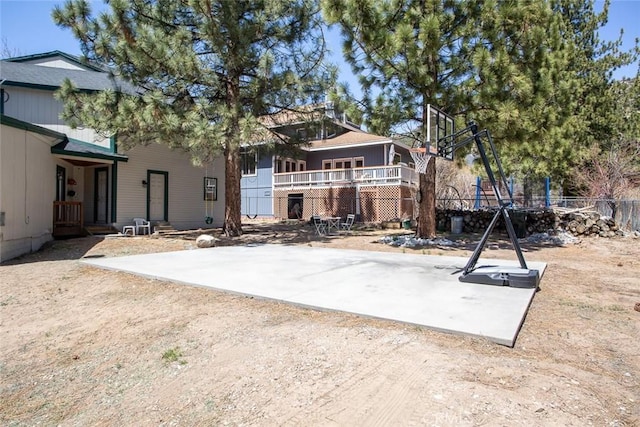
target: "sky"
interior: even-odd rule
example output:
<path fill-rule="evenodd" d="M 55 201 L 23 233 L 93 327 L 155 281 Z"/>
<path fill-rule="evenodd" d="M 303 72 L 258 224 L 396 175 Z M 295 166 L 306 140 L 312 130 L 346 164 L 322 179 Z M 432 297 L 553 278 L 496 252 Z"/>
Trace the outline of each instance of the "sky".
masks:
<path fill-rule="evenodd" d="M 2 47 L 6 46 L 13 56 L 29 55 L 57 50 L 74 55 L 80 55 L 79 43 L 72 35 L 70 30 L 57 27 L 51 19 L 51 11 L 56 4 L 64 4 L 62 0 L 0 0 L 0 33 Z M 635 39 L 640 37 L 640 0 L 612 0 L 610 8 L 608 24 L 601 30 L 600 37 L 605 40 L 617 39 L 622 28 L 624 30 L 623 41 L 623 49 L 627 50 L 632 46 Z M 337 28 L 329 31 L 328 42 L 332 52 L 332 61 L 340 67 L 340 81 L 346 81 L 352 91 L 356 92 L 358 84 L 349 67 L 341 57 L 341 45 Z M 613 78 L 633 77 L 638 73 L 638 63 L 617 71 Z M 90 1 L 96 7 L 102 7 L 102 1 Z M 603 2 L 596 0 L 596 8 L 601 9 Z"/>

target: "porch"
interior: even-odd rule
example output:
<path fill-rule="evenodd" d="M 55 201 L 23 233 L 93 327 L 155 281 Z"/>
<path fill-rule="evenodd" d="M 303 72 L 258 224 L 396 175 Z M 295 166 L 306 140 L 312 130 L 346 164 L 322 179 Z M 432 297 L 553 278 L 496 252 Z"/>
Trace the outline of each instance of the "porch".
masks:
<path fill-rule="evenodd" d="M 398 165 L 339 169 L 316 170 L 281 173 L 274 173 L 274 190 L 292 189 L 296 188 L 301 189 L 317 187 L 330 187 L 335 186 L 344 187 L 366 185 L 376 186 L 385 185 L 410 186 L 418 185 L 418 176 L 414 169 L 404 164 L 396 164 Z"/>

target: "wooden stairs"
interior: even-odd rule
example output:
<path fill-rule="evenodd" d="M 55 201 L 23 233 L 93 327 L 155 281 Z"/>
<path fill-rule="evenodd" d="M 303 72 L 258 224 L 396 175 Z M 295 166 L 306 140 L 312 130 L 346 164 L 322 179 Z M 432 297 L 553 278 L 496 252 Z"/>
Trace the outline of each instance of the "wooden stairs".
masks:
<path fill-rule="evenodd" d="M 84 227 L 85 235 L 91 236 L 98 235 L 103 235 L 116 234 L 120 231 L 114 227 L 110 225 L 89 225 Z"/>
<path fill-rule="evenodd" d="M 153 222 L 153 229 L 154 233 L 157 233 L 161 235 L 175 233 L 176 231 L 172 225 L 168 222 L 164 221 Z"/>

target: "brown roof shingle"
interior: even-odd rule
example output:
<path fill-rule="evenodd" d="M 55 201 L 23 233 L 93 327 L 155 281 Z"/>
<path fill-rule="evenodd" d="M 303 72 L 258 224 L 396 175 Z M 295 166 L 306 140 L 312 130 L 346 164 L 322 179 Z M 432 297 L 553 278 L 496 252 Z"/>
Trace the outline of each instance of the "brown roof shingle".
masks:
<path fill-rule="evenodd" d="M 372 145 L 384 143 L 388 143 L 392 141 L 390 138 L 359 131 L 350 131 L 329 139 L 314 140 L 310 141 L 310 150 L 312 151 L 324 149 L 343 147 L 354 145 L 360 146 L 365 145 Z"/>

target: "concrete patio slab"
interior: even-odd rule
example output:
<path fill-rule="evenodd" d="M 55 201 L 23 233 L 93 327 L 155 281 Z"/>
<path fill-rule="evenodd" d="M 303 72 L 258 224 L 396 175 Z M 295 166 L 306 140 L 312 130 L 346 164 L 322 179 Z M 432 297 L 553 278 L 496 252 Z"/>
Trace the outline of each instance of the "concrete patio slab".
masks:
<path fill-rule="evenodd" d="M 466 258 L 276 245 L 248 245 L 108 258 L 96 258 L 84 260 L 88 265 L 121 271 L 150 278 L 276 300 L 323 310 L 334 310 L 419 325 L 441 331 L 483 337 L 500 344 L 513 346 L 536 290 L 458 282 L 460 271 L 466 264 Z M 486 259 L 481 258 L 477 265 L 518 266 L 517 261 Z M 528 262 L 528 268 L 539 270 L 541 278 L 547 265 L 539 262 Z"/>

